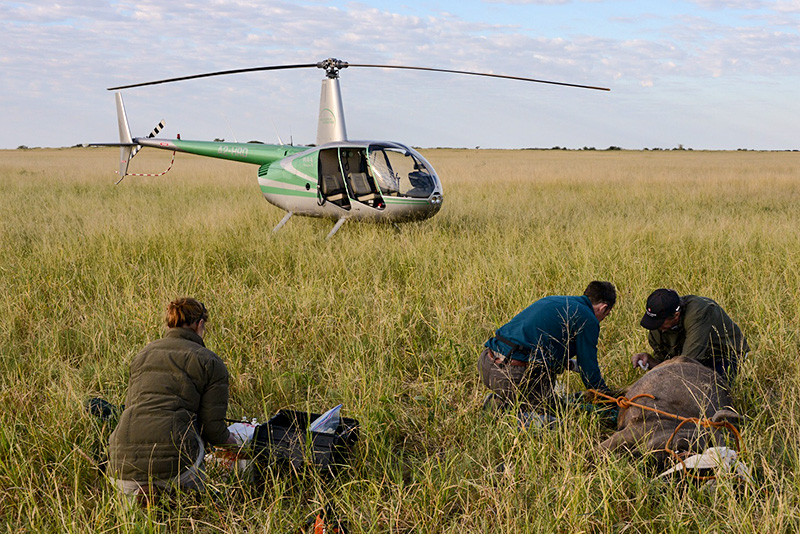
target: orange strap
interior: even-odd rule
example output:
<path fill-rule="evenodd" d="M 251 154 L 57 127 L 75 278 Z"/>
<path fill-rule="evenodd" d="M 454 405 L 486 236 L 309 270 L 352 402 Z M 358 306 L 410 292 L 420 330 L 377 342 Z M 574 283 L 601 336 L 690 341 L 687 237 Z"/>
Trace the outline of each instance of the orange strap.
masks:
<path fill-rule="evenodd" d="M 733 435 L 735 439 L 735 450 L 744 452 L 741 448 L 741 437 L 739 432 L 734 425 L 727 421 L 717 422 L 712 421 L 706 418 L 688 418 L 634 402 L 638 398 L 644 397 L 655 400 L 655 396 L 648 394 L 640 394 L 629 399 L 623 396 L 617 397 L 613 397 L 593 389 L 587 390 L 596 396 L 605 399 L 601 402 L 614 403 L 621 408 L 635 407 L 680 421 L 668 440 L 667 441 L 664 450 L 680 462 L 683 467 L 683 472 L 687 475 L 698 480 L 704 480 L 715 479 L 715 476 L 702 476 L 694 475 L 688 472 L 681 456 L 669 447 L 680 428 L 687 423 L 695 424 L 700 427 L 719 429 L 724 428 L 730 431 Z"/>

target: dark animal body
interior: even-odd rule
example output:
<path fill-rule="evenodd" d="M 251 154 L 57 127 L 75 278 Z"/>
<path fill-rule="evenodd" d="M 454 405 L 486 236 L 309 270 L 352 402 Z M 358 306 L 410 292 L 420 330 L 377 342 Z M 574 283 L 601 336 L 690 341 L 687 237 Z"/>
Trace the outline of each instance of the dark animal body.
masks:
<path fill-rule="evenodd" d="M 636 403 L 685 418 L 695 418 L 706 421 L 735 423 L 740 417 L 732 408 L 732 401 L 725 382 L 715 371 L 688 357 L 680 356 L 666 361 L 649 371 L 628 389 L 626 397 Z M 651 453 L 660 462 L 664 462 L 670 454 L 667 447 L 676 452 L 700 452 L 709 446 L 725 444 L 725 439 L 731 437 L 725 428 L 702 427 L 694 422 L 688 422 L 679 427 L 681 420 L 637 407 L 632 406 L 620 409 L 617 421 L 617 432 L 600 444 L 601 448 L 607 450 L 627 449 L 635 454 Z"/>

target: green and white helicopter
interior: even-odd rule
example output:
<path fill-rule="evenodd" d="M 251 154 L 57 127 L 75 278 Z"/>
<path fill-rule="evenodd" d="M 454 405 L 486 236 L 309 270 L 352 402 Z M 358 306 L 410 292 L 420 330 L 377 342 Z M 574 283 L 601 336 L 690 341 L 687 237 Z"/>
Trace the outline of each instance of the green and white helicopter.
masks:
<path fill-rule="evenodd" d="M 327 237 L 333 236 L 347 219 L 398 222 L 430 218 L 440 210 L 443 200 L 442 185 L 432 165 L 417 151 L 401 143 L 384 141 L 350 141 L 347 137 L 339 78 L 339 70 L 350 67 L 404 69 L 483 76 L 608 91 L 606 88 L 494 74 L 432 68 L 390 65 L 354 64 L 330 58 L 317 63 L 269 66 L 220 71 L 108 88 L 115 91 L 120 143 L 94 143 L 93 146 L 120 146 L 119 182 L 127 175 L 129 163 L 142 147 L 148 147 L 255 164 L 259 165 L 258 182 L 263 195 L 268 202 L 287 212 L 273 231 L 277 231 L 294 215 L 325 217 L 337 220 Z M 303 146 L 197 141 L 155 137 L 163 126 L 163 121 L 146 137 L 132 137 L 120 89 L 125 89 L 223 75 L 298 68 L 322 68 L 327 76 L 322 80 L 316 146 Z"/>

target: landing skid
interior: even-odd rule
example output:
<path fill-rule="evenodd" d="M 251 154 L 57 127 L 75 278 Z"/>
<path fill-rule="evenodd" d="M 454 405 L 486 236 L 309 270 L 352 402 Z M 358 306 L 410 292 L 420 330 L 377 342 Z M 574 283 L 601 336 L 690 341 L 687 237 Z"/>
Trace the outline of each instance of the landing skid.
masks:
<path fill-rule="evenodd" d="M 293 214 L 293 212 L 287 212 L 286 214 L 278 224 L 273 228 L 273 232 L 276 232 L 282 228 L 291 217 Z"/>
<path fill-rule="evenodd" d="M 336 223 L 332 229 L 327 236 L 326 240 L 330 239 L 341 227 L 348 218 L 343 217 L 338 219 Z M 293 214 L 293 212 L 287 212 L 281 220 L 273 229 L 273 233 L 277 232 L 286 224 Z"/>
<path fill-rule="evenodd" d="M 343 218 L 338 219 L 338 220 L 328 235 L 327 234 L 326 240 L 330 239 L 340 228 L 344 223 L 347 219 L 343 217 Z"/>

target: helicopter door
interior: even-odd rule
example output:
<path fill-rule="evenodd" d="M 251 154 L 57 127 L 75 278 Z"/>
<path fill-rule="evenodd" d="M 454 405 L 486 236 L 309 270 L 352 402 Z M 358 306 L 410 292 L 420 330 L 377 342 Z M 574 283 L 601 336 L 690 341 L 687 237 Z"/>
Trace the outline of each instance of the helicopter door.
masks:
<path fill-rule="evenodd" d="M 370 148 L 370 162 L 373 173 L 380 185 L 381 191 L 384 195 L 417 198 L 427 198 L 434 192 L 436 184 L 432 170 L 425 163 L 414 156 L 410 151 L 397 148 L 379 146 L 373 144 Z"/>
<path fill-rule="evenodd" d="M 330 149 L 320 150 L 319 155 L 318 204 L 322 205 L 326 202 L 330 202 L 344 209 L 349 210 L 351 206 L 348 197 L 339 161 L 338 149 Z"/>
<path fill-rule="evenodd" d="M 385 206 L 383 199 L 370 172 L 365 148 L 342 148 L 340 151 L 340 157 L 342 169 L 349 192 L 352 199 L 377 209 L 383 209 Z"/>

